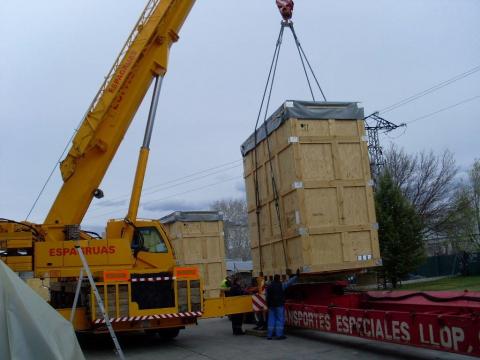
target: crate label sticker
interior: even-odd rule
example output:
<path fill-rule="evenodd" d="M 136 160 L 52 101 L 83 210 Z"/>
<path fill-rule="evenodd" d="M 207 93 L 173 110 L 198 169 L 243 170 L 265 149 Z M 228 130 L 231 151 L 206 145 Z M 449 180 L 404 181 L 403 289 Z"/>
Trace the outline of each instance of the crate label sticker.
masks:
<path fill-rule="evenodd" d="M 308 235 L 308 229 L 304 228 L 305 227 L 302 227 L 298 228 L 298 234 L 302 236 Z"/>
<path fill-rule="evenodd" d="M 310 272 L 311 272 L 311 268 L 308 266 L 303 266 L 302 271 L 303 272 L 307 273 Z"/>
<path fill-rule="evenodd" d="M 301 181 L 296 181 L 292 184 L 292 188 L 295 189 L 299 189 L 303 188 L 303 182 Z"/>
<path fill-rule="evenodd" d="M 294 107 L 294 105 L 293 101 L 286 101 L 285 103 L 285 107 Z"/>
<path fill-rule="evenodd" d="M 288 142 L 289 144 L 294 143 L 299 143 L 299 137 L 295 136 L 290 136 L 292 137 L 288 137 Z"/>

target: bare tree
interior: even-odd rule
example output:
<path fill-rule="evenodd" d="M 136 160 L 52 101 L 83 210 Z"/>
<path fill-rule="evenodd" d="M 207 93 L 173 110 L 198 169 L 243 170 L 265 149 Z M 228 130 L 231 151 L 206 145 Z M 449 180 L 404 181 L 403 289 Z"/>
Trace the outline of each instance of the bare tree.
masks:
<path fill-rule="evenodd" d="M 444 227 L 448 225 L 451 217 L 451 210 L 453 210 L 453 204 L 452 200 L 455 194 L 457 187 L 456 178 L 458 170 L 452 153 L 446 150 L 440 155 L 435 155 L 432 151 L 428 152 L 424 151 L 415 155 L 407 154 L 403 149 L 393 146 L 386 151 L 386 168 L 392 176 L 395 183 L 399 186 L 403 193 L 415 208 L 422 221 L 424 235 L 438 234 L 442 232 Z"/>
<path fill-rule="evenodd" d="M 251 259 L 250 243 L 248 230 L 247 217 L 247 205 L 245 199 L 223 199 L 213 202 L 210 207 L 214 210 L 223 212 L 224 216 L 224 226 L 226 254 L 228 258 L 247 260 Z"/>
<path fill-rule="evenodd" d="M 476 216 L 474 206 L 472 206 L 472 193 L 469 184 L 461 182 L 452 200 L 452 204 L 451 208 L 448 212 L 449 216 L 449 221 L 447 221 L 443 228 L 445 236 L 444 243 L 456 252 L 471 252 L 479 249 L 479 244 L 476 233 L 477 231 Z"/>

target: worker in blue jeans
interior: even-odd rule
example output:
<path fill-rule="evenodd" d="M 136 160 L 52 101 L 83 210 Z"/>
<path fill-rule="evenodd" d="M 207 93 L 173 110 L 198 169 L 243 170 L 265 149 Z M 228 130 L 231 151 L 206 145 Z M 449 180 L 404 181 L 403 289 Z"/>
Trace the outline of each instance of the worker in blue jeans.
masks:
<path fill-rule="evenodd" d="M 274 275 L 274 279 L 270 284 L 267 289 L 268 320 L 268 326 L 267 339 L 270 340 L 273 338 L 273 334 L 275 333 L 275 339 L 282 340 L 287 338 L 284 335 L 285 311 L 285 290 L 297 281 L 298 276 L 294 276 L 285 282 L 281 282 L 279 275 Z"/>

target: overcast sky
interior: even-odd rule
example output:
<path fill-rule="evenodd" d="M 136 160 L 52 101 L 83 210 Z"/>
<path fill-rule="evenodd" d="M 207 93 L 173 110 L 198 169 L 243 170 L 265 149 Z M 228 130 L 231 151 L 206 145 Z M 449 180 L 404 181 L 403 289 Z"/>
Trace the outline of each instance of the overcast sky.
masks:
<path fill-rule="evenodd" d="M 273 0 L 198 0 L 182 29 L 179 42 L 172 47 L 168 73 L 163 86 L 151 148 L 151 153 L 140 217 L 157 218 L 173 210 L 206 209 L 212 201 L 223 198 L 244 196 L 239 146 L 252 133 L 264 84 L 279 28 L 280 18 Z M 108 71 L 146 3 L 138 0 L 62 0 L 34 1 L 0 0 L 0 217 L 23 220 Z M 480 65 L 480 0 L 408 0 L 404 1 L 356 0 L 295 0 L 294 24 L 303 46 L 330 101 L 360 101 L 367 115 Z M 384 147 L 393 142 L 413 153 L 426 149 L 440 152 L 448 148 L 454 153 L 459 166 L 465 171 L 480 154 L 480 97 L 480 77 L 479 71 L 436 92 L 383 115 L 394 123 L 408 122 L 454 104 L 473 99 L 451 109 L 412 123 L 407 129 L 394 132 L 382 138 Z M 124 217 L 148 110 L 148 98 L 137 114 L 101 186 L 106 196 L 101 200 L 94 200 L 84 221 L 84 227 L 105 225 L 107 218 Z M 286 34 L 270 111 L 274 111 L 286 99 L 311 99 L 290 34 Z M 61 173 L 57 170 L 29 220 L 42 222 L 61 184 Z"/>

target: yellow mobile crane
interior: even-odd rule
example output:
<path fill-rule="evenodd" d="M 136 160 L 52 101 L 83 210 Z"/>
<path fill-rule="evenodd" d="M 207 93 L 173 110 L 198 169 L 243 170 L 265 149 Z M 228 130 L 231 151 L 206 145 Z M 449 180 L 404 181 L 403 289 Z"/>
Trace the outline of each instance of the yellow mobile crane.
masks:
<path fill-rule="evenodd" d="M 78 287 L 78 305 L 76 295 L 77 281 L 83 268 L 81 256 L 85 258 L 114 329 L 118 331 L 157 330 L 168 336 L 176 336 L 182 327 L 196 323 L 198 318 L 252 311 L 251 297 L 247 296 L 203 300 L 203 284 L 197 269 L 176 266 L 174 251 L 164 227 L 157 220 L 137 220 L 137 215 L 161 84 L 167 70 L 169 50 L 172 44 L 178 40 L 179 31 L 194 4 L 194 0 L 149 0 L 146 7 L 86 114 L 74 138 L 70 149 L 60 166 L 63 184 L 44 222 L 40 224 L 0 219 L 0 256 L 15 272 L 33 272 L 37 278 L 50 278 L 50 304 L 68 319 L 74 319 L 74 326 L 77 331 L 107 332 L 104 318 L 95 301 L 92 286 L 85 284 Z M 108 221 L 105 238 L 99 238 L 81 229 L 80 224 L 93 198 L 103 198 L 103 192 L 98 188 L 135 114 L 153 81 L 154 89 L 143 142 L 139 156 L 128 212 L 124 219 Z"/>

